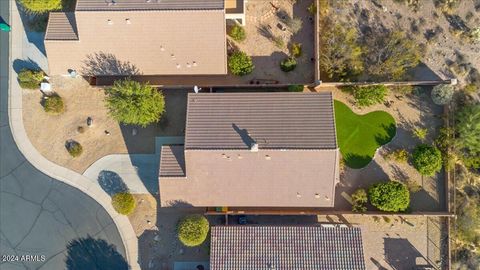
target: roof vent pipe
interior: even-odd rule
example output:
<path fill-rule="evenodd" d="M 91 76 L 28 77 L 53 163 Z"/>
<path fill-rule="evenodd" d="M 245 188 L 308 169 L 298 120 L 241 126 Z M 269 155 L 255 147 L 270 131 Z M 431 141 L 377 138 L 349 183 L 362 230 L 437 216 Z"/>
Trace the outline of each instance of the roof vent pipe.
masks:
<path fill-rule="evenodd" d="M 252 142 L 250 146 L 250 151 L 253 152 L 258 152 L 259 148 L 257 143 L 256 142 Z"/>

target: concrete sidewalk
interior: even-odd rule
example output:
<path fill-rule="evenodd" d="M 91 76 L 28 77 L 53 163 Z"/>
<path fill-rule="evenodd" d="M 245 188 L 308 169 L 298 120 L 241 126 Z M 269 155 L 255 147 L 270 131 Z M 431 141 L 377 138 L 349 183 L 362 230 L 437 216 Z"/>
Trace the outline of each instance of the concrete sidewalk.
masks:
<path fill-rule="evenodd" d="M 2 160 L 2 170 L 8 166 L 24 162 L 32 165 L 31 169 L 40 174 L 62 182 L 72 187 L 75 192 L 82 192 L 98 203 L 108 214 L 113 221 L 119 233 L 125 248 L 125 255 L 131 269 L 140 269 L 138 262 L 138 240 L 130 223 L 127 217 L 119 214 L 113 209 L 109 195 L 100 188 L 99 185 L 93 185 L 88 179 L 81 175 L 51 162 L 38 153 L 29 140 L 27 136 L 23 125 L 22 106 L 22 90 L 17 83 L 15 70 L 9 67 L 13 66 L 15 60 L 20 61 L 28 61 L 30 57 L 42 57 L 36 52 L 32 53 L 31 49 L 33 48 L 26 37 L 16 3 L 14 0 L 2 1 L 1 12 L 2 10 L 2 18 L 4 12 L 9 11 L 11 16 L 9 23 L 12 27 L 12 31 L 10 34 L 9 57 L 5 58 L 2 51 L 2 75 L 1 79 L 2 105 L 2 130 L 11 130 L 14 142 L 8 143 L 8 145 L 18 150 L 24 157 L 26 161 L 15 160 L 15 157 L 9 157 L 7 161 Z M 4 123 L 7 105 L 6 100 L 8 92 L 8 123 Z M 87 206 L 86 211 L 99 211 Z M 7 40 L 2 33 L 2 44 Z M 2 139 L 7 138 L 2 131 Z M 61 258 L 57 263 L 65 263 Z M 9 69 L 10 74 L 3 74 Z M 89 219 L 82 220 L 88 223 Z M 50 244 L 47 242 L 41 242 L 44 244 Z M 89 233 L 88 228 L 85 233 Z M 78 204 L 82 202 L 75 201 Z M 37 61 L 42 62 L 38 58 Z"/>

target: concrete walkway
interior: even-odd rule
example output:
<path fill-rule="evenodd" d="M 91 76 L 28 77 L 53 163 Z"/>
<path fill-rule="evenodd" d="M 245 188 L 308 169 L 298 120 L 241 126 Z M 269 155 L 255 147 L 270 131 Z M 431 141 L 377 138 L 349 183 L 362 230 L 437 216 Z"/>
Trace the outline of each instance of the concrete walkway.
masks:
<path fill-rule="evenodd" d="M 1 103 L 1 179 L 2 183 L 1 222 L 2 233 L 0 239 L 2 243 L 1 250 L 4 255 L 19 249 L 32 253 L 34 251 L 48 250 L 48 246 L 52 245 L 55 253 L 48 254 L 48 265 L 44 264 L 45 269 L 65 269 L 69 261 L 64 259 L 68 254 L 67 249 L 71 247 L 73 235 L 80 240 L 73 243 L 81 249 L 73 250 L 81 259 L 81 252 L 90 252 L 81 247 L 92 244 L 100 248 L 93 254 L 113 254 L 109 242 L 114 242 L 119 253 L 125 256 L 131 269 L 140 269 L 138 262 L 138 240 L 127 217 L 118 214 L 112 207 L 110 198 L 106 192 L 83 176 L 49 161 L 39 154 L 28 139 L 23 125 L 22 110 L 22 92 L 16 80 L 16 73 L 12 66 L 15 60 L 28 60 L 28 54 L 23 49 L 30 47 L 23 44 L 27 41 L 15 0 L 1 1 L 0 13 L 2 17 L 13 27 L 10 35 L 5 33 L 1 34 Z M 8 232 L 3 230 L 16 230 L 23 235 L 18 242 L 12 243 Z M 24 265 L 12 264 L 8 269 L 37 268 L 41 265 Z M 96 243 L 92 237 L 102 235 L 107 241 Z M 68 232 L 60 227 L 52 227 L 60 224 L 72 227 L 73 231 Z M 57 219 L 55 223 L 42 223 L 48 216 Z M 13 198 L 20 198 L 19 202 L 26 201 L 21 205 L 12 205 Z M 92 262 L 99 268 L 105 260 Z M 26 248 L 20 245 L 24 240 L 31 246 Z M 35 230 L 37 224 L 42 224 L 43 230 Z M 116 231 L 120 239 L 109 239 L 115 236 Z M 122 265 L 117 265 L 113 269 L 118 269 Z M 88 268 L 88 261 L 83 266 Z M 120 246 L 123 241 L 124 249 Z"/>

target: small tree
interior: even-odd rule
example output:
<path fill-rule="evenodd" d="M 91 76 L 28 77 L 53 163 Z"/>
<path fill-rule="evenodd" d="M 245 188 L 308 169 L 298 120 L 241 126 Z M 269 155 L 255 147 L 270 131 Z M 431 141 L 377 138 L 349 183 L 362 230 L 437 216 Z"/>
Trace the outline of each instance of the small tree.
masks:
<path fill-rule="evenodd" d="M 114 194 L 112 197 L 112 205 L 117 212 L 123 215 L 127 215 L 131 214 L 134 210 L 136 206 L 136 203 L 134 198 L 132 194 L 128 192 L 121 192 Z"/>
<path fill-rule="evenodd" d="M 230 36 L 236 41 L 240 42 L 245 40 L 246 38 L 246 33 L 243 27 L 237 24 L 235 24 L 231 29 L 229 35 Z"/>
<path fill-rule="evenodd" d="M 65 146 L 68 152 L 72 157 L 76 157 L 80 156 L 83 152 L 83 148 L 81 144 L 76 141 L 70 140 L 65 143 Z"/>
<path fill-rule="evenodd" d="M 56 95 L 49 96 L 45 96 L 43 99 L 43 105 L 45 112 L 50 113 L 48 114 L 56 115 L 60 114 L 64 112 L 65 108 L 64 102 L 60 96 L 55 94 Z"/>
<path fill-rule="evenodd" d="M 199 215 L 189 215 L 184 218 L 178 223 L 177 228 L 178 237 L 181 242 L 186 246 L 190 247 L 197 246 L 203 243 L 208 235 L 209 229 L 209 223 L 207 219 L 203 216 Z"/>
<path fill-rule="evenodd" d="M 228 65 L 230 70 L 232 74 L 239 76 L 242 76 L 250 74 L 254 70 L 254 66 L 251 57 L 246 54 L 246 53 L 239 51 L 237 51 L 232 54 L 228 59 Z"/>
<path fill-rule="evenodd" d="M 366 207 L 367 201 L 368 203 L 367 192 L 365 191 L 366 190 L 361 188 L 354 191 L 351 196 L 352 200 L 352 211 L 355 212 L 359 212 L 361 213 L 366 212 L 367 208 Z"/>
<path fill-rule="evenodd" d="M 109 110 L 109 114 L 116 120 L 125 124 L 139 125 L 145 127 L 150 124 L 158 122 L 164 112 L 165 102 L 162 92 L 146 83 L 140 83 L 127 79 L 125 80 L 115 81 L 113 86 L 106 89 L 106 106 Z"/>
<path fill-rule="evenodd" d="M 44 75 L 43 71 L 39 70 L 23 69 L 18 73 L 18 79 L 17 77 L 20 87 L 21 87 L 25 89 L 38 89 L 43 79 Z"/>
<path fill-rule="evenodd" d="M 289 57 L 287 58 L 286 58 L 280 62 L 280 67 L 282 71 L 287 72 L 293 71 L 296 67 L 297 66 L 297 62 L 294 57 Z"/>
<path fill-rule="evenodd" d="M 408 190 L 406 186 L 399 182 L 391 181 L 386 182 L 381 182 L 373 185 L 369 188 L 368 193 L 368 197 L 371 204 L 380 210 L 384 211 L 393 212 L 402 212 L 407 210 L 409 206 L 410 200 L 410 195 Z"/>
<path fill-rule="evenodd" d="M 377 104 L 384 102 L 386 96 L 388 92 L 388 88 L 386 86 L 382 85 L 371 85 L 373 86 L 368 86 L 364 87 L 354 86 L 353 89 L 353 95 L 359 106 L 369 106 Z"/>
<path fill-rule="evenodd" d="M 456 130 L 458 134 L 455 142 L 461 152 L 461 157 L 467 166 L 475 168 L 480 168 L 480 104 L 473 105 L 467 106 L 460 110 L 456 115 L 456 123 L 457 121 Z"/>
<path fill-rule="evenodd" d="M 452 99 L 454 93 L 454 89 L 452 85 L 448 85 L 442 84 L 443 85 L 438 85 L 433 88 L 431 92 L 431 96 L 434 103 L 438 105 L 444 105 L 449 103 Z"/>
<path fill-rule="evenodd" d="M 438 148 L 424 144 L 422 144 L 417 146 L 414 150 L 413 155 L 413 160 L 412 160 L 414 167 L 418 170 L 421 175 L 430 176 L 434 175 L 437 172 L 442 168 L 442 158 L 440 150 Z"/>
<path fill-rule="evenodd" d="M 58 10 L 62 8 L 62 0 L 19 0 L 20 4 L 28 11 L 32 13 L 44 13 L 55 10 Z"/>

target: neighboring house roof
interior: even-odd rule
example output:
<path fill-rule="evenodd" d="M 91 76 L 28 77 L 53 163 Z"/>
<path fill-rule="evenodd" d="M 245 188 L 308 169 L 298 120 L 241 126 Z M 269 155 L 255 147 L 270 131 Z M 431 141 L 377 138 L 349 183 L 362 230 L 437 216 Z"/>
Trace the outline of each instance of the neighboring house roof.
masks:
<path fill-rule="evenodd" d="M 207 9 L 224 9 L 224 0 L 77 0 L 76 11 L 118 11 L 120 10 L 124 11 L 141 10 L 184 10 Z"/>
<path fill-rule="evenodd" d="M 185 164 L 184 149 L 183 145 L 166 145 L 161 147 L 160 166 L 163 169 L 159 172 L 161 177 L 186 177 L 185 170 Z"/>
<path fill-rule="evenodd" d="M 331 93 L 278 93 L 233 93 L 189 94 L 186 131 L 185 160 L 176 160 L 185 166 L 186 178 L 180 179 L 163 174 L 162 170 L 170 171 L 161 162 L 159 179 L 161 206 L 168 206 L 180 202 L 196 206 L 265 207 L 333 207 L 338 173 L 339 152 L 336 144 Z M 256 153 L 248 148 L 252 138 L 258 142 L 259 149 Z M 258 134 L 262 136 L 260 141 Z M 269 144 L 264 143 L 265 139 Z"/>
<path fill-rule="evenodd" d="M 214 226 L 211 230 L 210 270 L 222 270 L 226 269 L 233 270 L 290 270 L 294 269 L 311 270 L 362 270 L 366 269 L 360 228 L 356 227 L 347 228 L 341 227 L 328 228 L 319 226 L 302 227 L 284 226 Z"/>
<path fill-rule="evenodd" d="M 106 5 L 104 1 L 94 1 L 80 0 L 73 16 L 58 12 L 54 13 L 47 29 L 45 44 L 47 56 L 49 63 L 49 74 L 66 74 L 68 69 L 74 69 L 84 75 L 200 75 L 227 74 L 226 33 L 225 12 L 223 8 L 205 9 L 177 9 L 127 10 L 117 9 L 113 12 L 104 10 L 94 11 L 85 11 L 78 8 L 88 4 Z M 142 1 L 125 0 L 119 1 L 114 6 L 121 7 L 130 3 L 141 6 L 148 2 Z M 184 0 L 178 2 L 174 1 L 176 6 L 192 2 L 201 3 L 202 1 Z M 68 22 L 76 22 L 69 27 L 66 19 L 60 20 L 61 16 L 73 18 Z M 77 38 L 71 41 L 72 31 L 76 33 Z M 173 0 L 157 2 L 165 5 Z M 209 1 L 213 3 L 219 1 Z"/>
<path fill-rule="evenodd" d="M 263 149 L 337 149 L 333 111 L 333 102 L 331 93 L 308 93 L 302 94 L 286 92 L 277 93 L 247 93 L 209 94 L 191 94 L 188 98 L 188 105 L 185 149 L 249 149 L 251 143 L 255 141 Z"/>
<path fill-rule="evenodd" d="M 78 35 L 76 26 L 75 15 L 73 12 L 52 12 L 49 14 L 49 18 L 47 32 L 45 38 L 47 40 L 78 40 Z"/>

